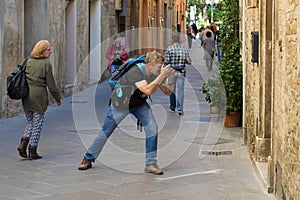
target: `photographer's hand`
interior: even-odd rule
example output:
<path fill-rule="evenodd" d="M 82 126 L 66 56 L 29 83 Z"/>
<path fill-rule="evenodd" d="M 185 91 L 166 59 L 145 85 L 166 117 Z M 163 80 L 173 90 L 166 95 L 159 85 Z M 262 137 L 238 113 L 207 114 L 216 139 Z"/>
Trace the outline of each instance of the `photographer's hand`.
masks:
<path fill-rule="evenodd" d="M 175 72 L 176 72 L 173 68 L 169 74 L 168 79 L 167 77 L 167 82 L 165 82 L 169 85 L 174 84 L 174 80 Z"/>
<path fill-rule="evenodd" d="M 172 67 L 171 69 L 170 64 L 169 64 L 166 66 L 161 67 L 161 71 L 160 75 L 164 77 L 164 78 L 168 77 L 171 71 L 172 71 Z"/>

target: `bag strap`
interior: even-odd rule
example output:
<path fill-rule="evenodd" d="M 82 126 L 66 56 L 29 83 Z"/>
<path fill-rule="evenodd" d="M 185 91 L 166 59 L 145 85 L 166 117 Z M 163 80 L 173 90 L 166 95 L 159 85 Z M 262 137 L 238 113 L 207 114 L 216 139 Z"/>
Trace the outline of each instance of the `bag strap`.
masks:
<path fill-rule="evenodd" d="M 140 70 L 143 74 L 146 79 L 146 70 L 144 64 L 145 63 L 137 63 L 136 65 L 138 66 Z"/>
<path fill-rule="evenodd" d="M 25 58 L 21 65 L 18 65 L 19 69 L 26 71 L 24 70 L 26 70 L 27 62 L 30 57 L 31 56 L 29 56 Z"/>
<path fill-rule="evenodd" d="M 137 63 L 136 65 L 138 66 L 140 70 L 144 75 L 144 76 L 146 80 L 146 71 L 145 64 L 143 63 Z M 137 131 L 138 129 L 141 133 L 143 129 L 142 130 L 142 126 L 143 126 L 141 121 L 138 119 L 137 120 Z M 152 103 L 152 101 L 151 96 L 150 95 L 148 96 Z"/>
<path fill-rule="evenodd" d="M 143 74 L 145 79 L 147 78 L 146 75 L 146 71 L 145 64 L 143 63 L 137 63 L 136 65 L 138 66 L 140 70 Z M 153 102 L 151 98 L 151 95 L 148 96 L 151 102 Z"/>

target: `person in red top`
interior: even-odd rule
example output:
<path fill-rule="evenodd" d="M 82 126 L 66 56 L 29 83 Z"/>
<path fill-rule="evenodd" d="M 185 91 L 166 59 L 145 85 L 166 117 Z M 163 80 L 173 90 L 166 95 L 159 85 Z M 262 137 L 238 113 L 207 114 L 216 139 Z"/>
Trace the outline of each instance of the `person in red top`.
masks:
<path fill-rule="evenodd" d="M 107 68 L 110 72 L 110 75 L 125 61 L 128 59 L 128 54 L 126 50 L 126 48 L 124 44 L 122 44 L 120 35 L 118 34 L 117 34 L 113 36 L 113 42 L 112 44 L 108 46 L 108 48 L 106 52 L 106 57 L 108 60 L 108 64 Z"/>

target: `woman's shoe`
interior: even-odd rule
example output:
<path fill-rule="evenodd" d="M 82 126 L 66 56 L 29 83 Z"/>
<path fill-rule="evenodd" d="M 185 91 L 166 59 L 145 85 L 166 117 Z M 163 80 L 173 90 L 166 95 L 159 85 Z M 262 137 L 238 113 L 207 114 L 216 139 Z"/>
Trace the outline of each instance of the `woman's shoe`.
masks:
<path fill-rule="evenodd" d="M 37 146 L 29 146 L 29 153 L 28 158 L 29 160 L 38 159 L 42 158 L 42 156 L 38 155 L 37 150 Z"/>
<path fill-rule="evenodd" d="M 27 146 L 29 142 L 29 139 L 26 137 L 22 137 L 21 140 L 20 144 L 17 149 L 19 153 L 20 156 L 24 158 L 27 158 Z"/>

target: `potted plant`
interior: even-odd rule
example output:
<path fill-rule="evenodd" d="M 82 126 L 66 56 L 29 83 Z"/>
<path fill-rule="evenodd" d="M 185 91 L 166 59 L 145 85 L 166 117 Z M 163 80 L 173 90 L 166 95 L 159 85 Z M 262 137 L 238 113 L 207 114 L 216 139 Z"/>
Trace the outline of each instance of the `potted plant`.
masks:
<path fill-rule="evenodd" d="M 226 112 L 224 126 L 239 126 L 240 118 L 242 109 L 243 93 L 243 82 L 242 65 L 240 51 L 239 28 L 239 0 L 224 0 L 220 3 L 222 4 L 222 25 L 220 28 L 221 32 L 220 37 L 221 43 L 221 47 L 224 55 L 220 62 L 219 71 L 221 76 L 224 83 L 225 90 L 226 96 L 226 103 L 225 110 Z M 232 125 L 230 120 L 227 120 L 233 115 L 234 119 L 238 119 L 238 122 L 234 122 Z"/>
<path fill-rule="evenodd" d="M 208 79 L 206 82 L 205 80 L 201 88 L 200 87 L 200 91 L 205 95 L 205 101 L 210 104 L 212 103 L 211 98 L 210 89 L 209 91 Z"/>
<path fill-rule="evenodd" d="M 219 113 L 224 111 L 225 104 L 226 102 L 224 85 L 220 75 L 218 73 L 211 78 L 205 81 L 200 89 L 200 91 L 205 95 L 205 99 L 207 103 L 208 102 L 210 106 L 210 113 L 212 114 Z"/>

